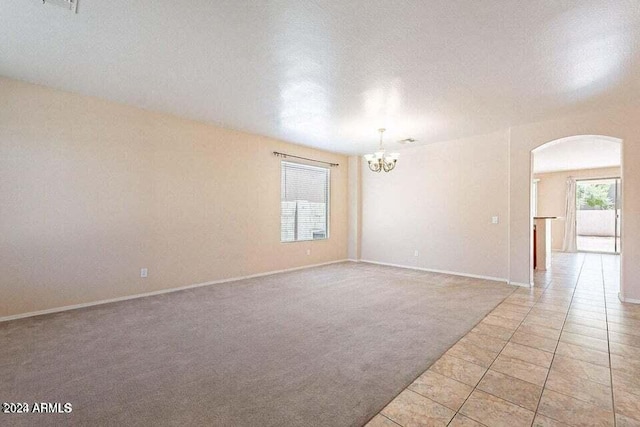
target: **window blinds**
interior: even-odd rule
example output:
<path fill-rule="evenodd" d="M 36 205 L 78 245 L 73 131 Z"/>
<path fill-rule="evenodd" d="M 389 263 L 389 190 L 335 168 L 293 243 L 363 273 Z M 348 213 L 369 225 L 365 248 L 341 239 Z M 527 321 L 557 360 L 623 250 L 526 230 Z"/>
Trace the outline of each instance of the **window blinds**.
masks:
<path fill-rule="evenodd" d="M 328 238 L 328 220 L 330 172 L 328 168 L 318 167 L 283 161 L 281 165 L 281 242 L 287 242 L 322 239 Z"/>

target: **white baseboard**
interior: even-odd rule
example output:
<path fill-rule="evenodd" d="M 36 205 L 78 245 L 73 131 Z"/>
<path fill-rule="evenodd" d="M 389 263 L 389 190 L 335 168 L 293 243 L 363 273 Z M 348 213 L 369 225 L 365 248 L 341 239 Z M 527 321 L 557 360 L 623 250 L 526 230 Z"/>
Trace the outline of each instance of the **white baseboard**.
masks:
<path fill-rule="evenodd" d="M 431 272 L 466 277 L 488 280 L 495 281 L 504 282 L 508 282 L 507 278 L 502 278 L 489 276 L 485 276 L 466 273 L 450 271 L 433 269 L 426 268 L 420 267 L 395 264 L 362 259 L 360 262 L 402 268 Z"/>
<path fill-rule="evenodd" d="M 78 304 L 24 313 L 2 317 L 0 317 L 0 323 L 3 322 L 41 315 L 54 313 L 116 302 L 164 294 L 189 289 L 230 282 L 288 272 L 338 263 L 349 261 L 345 259 L 338 260 L 292 268 L 272 271 L 250 275 L 223 279 L 218 280 L 172 288 L 132 295 Z"/>
<path fill-rule="evenodd" d="M 619 293 L 618 292 L 618 297 L 620 301 L 625 303 L 640 304 L 640 299 L 637 299 L 625 298 Z"/>
<path fill-rule="evenodd" d="M 362 261 L 360 260 L 352 259 L 348 259 L 346 260 L 350 262 L 354 262 L 357 263 Z"/>
<path fill-rule="evenodd" d="M 511 281 L 507 282 L 511 285 L 523 287 L 529 288 L 534 287 L 534 284 L 532 283 L 526 283 Z"/>

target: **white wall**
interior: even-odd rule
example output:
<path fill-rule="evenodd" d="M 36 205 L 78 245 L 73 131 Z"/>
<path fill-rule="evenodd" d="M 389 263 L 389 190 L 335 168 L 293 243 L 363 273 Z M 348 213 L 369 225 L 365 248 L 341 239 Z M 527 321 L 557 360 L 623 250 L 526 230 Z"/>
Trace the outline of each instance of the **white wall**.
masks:
<path fill-rule="evenodd" d="M 508 131 L 502 131 L 493 134 L 403 149 L 398 165 L 391 173 L 373 173 L 362 163 L 362 259 L 416 267 L 506 279 L 508 275 Z M 491 216 L 499 216 L 500 224 L 491 224 Z M 419 256 L 413 256 L 416 249 Z"/>
<path fill-rule="evenodd" d="M 622 221 L 621 298 L 640 302 L 640 167 L 640 109 L 634 106 L 586 114 L 564 116 L 554 120 L 517 126 L 497 133 L 407 149 L 403 151 L 397 168 L 389 174 L 373 174 L 364 165 L 362 172 L 362 259 L 388 263 L 496 277 L 508 278 L 511 283 L 530 284 L 532 279 L 532 221 L 530 217 L 532 150 L 550 141 L 574 135 L 603 135 L 622 139 Z M 493 227 L 489 222 L 491 215 L 500 215 L 501 223 Z M 414 249 L 419 249 L 419 257 L 413 257 Z"/>
<path fill-rule="evenodd" d="M 577 210 L 577 235 L 582 236 L 595 236 L 614 237 L 616 234 L 616 211 L 612 210 Z"/>
<path fill-rule="evenodd" d="M 361 256 L 362 215 L 362 195 L 361 164 L 361 160 L 359 156 L 350 156 L 348 160 L 348 217 L 348 258 L 355 261 L 360 260 Z"/>

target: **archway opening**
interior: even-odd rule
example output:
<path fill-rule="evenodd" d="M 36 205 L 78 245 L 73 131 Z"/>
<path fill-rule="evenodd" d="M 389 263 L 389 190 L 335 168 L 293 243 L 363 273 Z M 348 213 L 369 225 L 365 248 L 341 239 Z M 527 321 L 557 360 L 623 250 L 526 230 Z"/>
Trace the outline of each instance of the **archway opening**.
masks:
<path fill-rule="evenodd" d="M 621 156 L 622 140 L 614 137 L 598 135 L 576 135 L 547 142 L 531 151 L 531 192 L 530 207 L 531 229 L 531 279 L 535 286 L 548 285 L 554 276 L 576 274 L 576 270 L 583 267 L 585 258 L 595 265 L 600 260 L 603 268 L 612 273 L 608 279 L 612 286 L 619 288 L 621 245 L 624 233 L 621 214 L 623 202 Z"/>

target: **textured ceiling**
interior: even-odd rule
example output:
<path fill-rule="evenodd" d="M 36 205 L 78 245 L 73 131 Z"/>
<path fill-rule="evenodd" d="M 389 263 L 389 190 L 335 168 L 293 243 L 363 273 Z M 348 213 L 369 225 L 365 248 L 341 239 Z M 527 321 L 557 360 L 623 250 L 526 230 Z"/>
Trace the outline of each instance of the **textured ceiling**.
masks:
<path fill-rule="evenodd" d="M 639 61 L 640 3 L 636 0 L 521 1 L 517 0 L 312 1 L 194 0 L 187 2 L 168 1 L 80 0 L 77 15 L 38 0 L 0 0 L 0 74 L 15 78 L 269 136 L 296 143 L 347 153 L 362 153 L 376 148 L 378 127 L 387 127 L 386 142 L 412 137 L 424 143 L 489 132 L 506 126 L 550 118 L 561 114 L 636 102 L 640 93 Z"/>
<path fill-rule="evenodd" d="M 564 138 L 548 143 L 534 150 L 533 165 L 534 173 L 540 173 L 573 170 L 621 166 L 621 143 L 619 139 L 608 137 L 587 135 Z"/>

